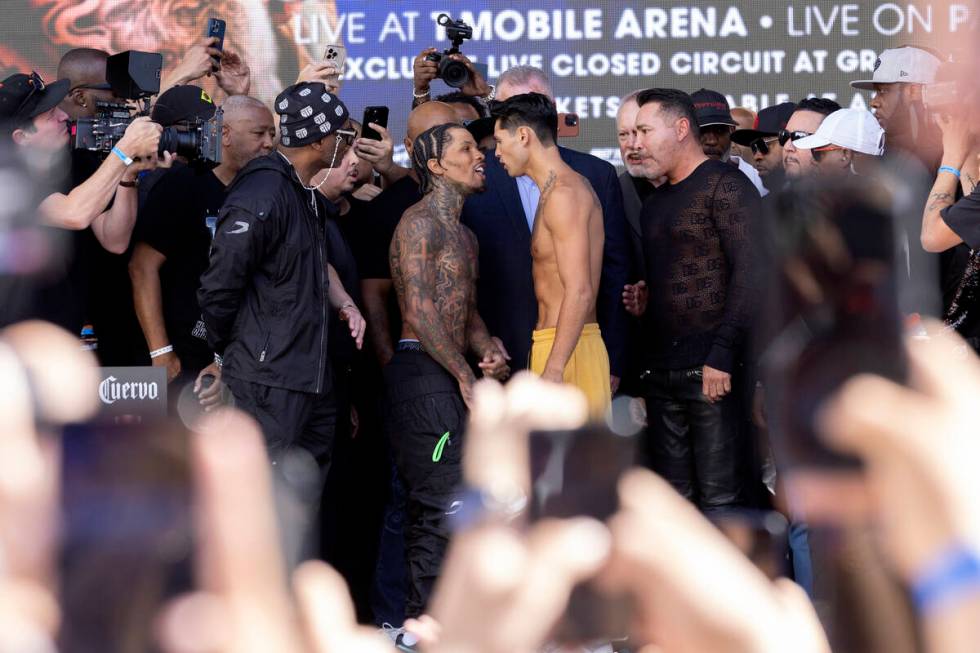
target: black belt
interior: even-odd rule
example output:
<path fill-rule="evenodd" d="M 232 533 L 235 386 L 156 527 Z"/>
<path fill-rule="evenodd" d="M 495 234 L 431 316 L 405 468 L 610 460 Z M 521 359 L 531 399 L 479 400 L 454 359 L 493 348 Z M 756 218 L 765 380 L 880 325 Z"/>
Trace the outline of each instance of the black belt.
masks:
<path fill-rule="evenodd" d="M 395 351 L 398 352 L 410 351 L 421 352 L 426 352 L 421 342 L 417 341 L 401 341 L 396 344 Z"/>

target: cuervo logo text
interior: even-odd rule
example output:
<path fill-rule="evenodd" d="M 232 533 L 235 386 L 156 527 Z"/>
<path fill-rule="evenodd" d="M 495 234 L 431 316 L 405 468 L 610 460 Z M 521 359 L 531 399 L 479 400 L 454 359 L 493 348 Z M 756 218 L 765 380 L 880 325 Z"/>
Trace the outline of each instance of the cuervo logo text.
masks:
<path fill-rule="evenodd" d="M 110 405 L 119 400 L 143 400 L 147 399 L 154 400 L 159 397 L 159 387 L 157 382 L 119 382 L 115 376 L 109 376 L 100 383 L 99 390 L 99 395 L 102 402 Z"/>

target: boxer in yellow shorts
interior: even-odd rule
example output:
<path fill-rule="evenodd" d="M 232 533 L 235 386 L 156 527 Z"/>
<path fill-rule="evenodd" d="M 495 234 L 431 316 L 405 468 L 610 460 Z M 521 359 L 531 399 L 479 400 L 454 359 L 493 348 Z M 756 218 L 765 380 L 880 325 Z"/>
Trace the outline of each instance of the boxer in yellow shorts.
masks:
<path fill-rule="evenodd" d="M 602 208 L 590 183 L 564 162 L 556 143 L 557 115 L 554 103 L 544 95 L 531 92 L 511 96 L 494 107 L 496 155 L 510 176 L 530 176 L 540 193 L 531 233 L 532 274 L 538 306 L 538 321 L 533 335 L 530 368 L 546 380 L 570 383 L 582 389 L 588 399 L 591 417 L 596 418 L 603 416 L 610 404 L 609 359 L 596 323 L 596 300 L 602 265 L 604 229 Z"/>
<path fill-rule="evenodd" d="M 563 378 L 564 382 L 579 388 L 585 393 L 589 406 L 591 416 L 601 418 L 610 405 L 611 395 L 609 358 L 597 323 L 590 323 L 585 325 L 571 357 L 565 366 Z M 556 328 L 548 328 L 533 331 L 530 369 L 539 375 L 543 373 L 552 350 Z"/>

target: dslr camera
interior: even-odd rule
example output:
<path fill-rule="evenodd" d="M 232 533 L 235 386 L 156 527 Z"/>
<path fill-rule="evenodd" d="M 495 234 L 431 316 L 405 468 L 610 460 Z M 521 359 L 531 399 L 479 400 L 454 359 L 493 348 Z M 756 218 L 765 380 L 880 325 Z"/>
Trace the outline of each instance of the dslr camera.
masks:
<path fill-rule="evenodd" d="M 426 56 L 426 60 L 438 63 L 438 78 L 442 79 L 447 85 L 456 88 L 462 88 L 470 79 L 470 72 L 464 63 L 449 58 L 448 55 L 460 53 L 460 47 L 464 40 L 472 39 L 472 27 L 461 20 L 454 20 L 447 14 L 440 14 L 437 19 L 437 23 L 445 28 L 447 36 L 452 43 L 452 47 L 440 53 L 433 53 Z"/>
<path fill-rule="evenodd" d="M 114 95 L 119 98 L 139 102 L 143 108 L 134 112 L 129 104 L 110 102 L 96 102 L 96 117 L 79 119 L 72 127 L 72 143 L 74 149 L 85 149 L 107 155 L 123 136 L 130 123 L 137 117 L 149 114 L 148 99 L 159 92 L 162 54 L 127 51 L 108 57 L 106 65 L 106 78 Z M 168 151 L 196 162 L 216 165 L 221 162 L 221 136 L 223 115 L 220 107 L 209 120 L 198 119 L 185 121 L 163 129 L 158 152 Z"/>

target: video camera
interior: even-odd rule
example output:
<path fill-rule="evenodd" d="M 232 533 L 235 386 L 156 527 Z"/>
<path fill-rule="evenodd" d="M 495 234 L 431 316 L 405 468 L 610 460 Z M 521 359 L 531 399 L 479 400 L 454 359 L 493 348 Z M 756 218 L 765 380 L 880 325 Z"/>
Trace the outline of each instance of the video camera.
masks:
<path fill-rule="evenodd" d="M 127 51 L 108 57 L 106 64 L 106 78 L 116 98 L 141 102 L 143 107 L 135 112 L 130 105 L 116 102 L 96 102 L 96 117 L 79 119 L 72 127 L 73 148 L 100 152 L 107 155 L 123 136 L 130 123 L 137 117 L 149 115 L 149 98 L 159 92 L 162 66 L 162 54 Z M 164 128 L 159 145 L 159 154 L 168 151 L 193 161 L 217 165 L 221 162 L 221 138 L 223 113 L 220 107 L 209 120 L 196 119 L 184 121 Z"/>
<path fill-rule="evenodd" d="M 437 19 L 437 23 L 445 28 L 447 36 L 452 43 L 452 47 L 441 53 L 432 53 L 426 56 L 425 59 L 439 64 L 437 77 L 441 79 L 448 85 L 455 88 L 460 88 L 468 83 L 470 79 L 470 72 L 464 63 L 449 58 L 448 55 L 460 53 L 460 47 L 463 41 L 472 38 L 472 27 L 461 20 L 454 20 L 447 14 L 440 14 Z"/>

